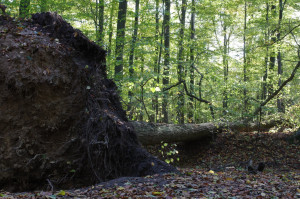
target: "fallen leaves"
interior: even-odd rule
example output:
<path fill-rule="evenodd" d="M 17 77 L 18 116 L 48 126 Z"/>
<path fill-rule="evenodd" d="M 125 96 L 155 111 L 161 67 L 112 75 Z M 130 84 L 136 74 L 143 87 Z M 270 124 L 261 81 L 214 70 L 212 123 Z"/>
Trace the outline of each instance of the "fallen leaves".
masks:
<path fill-rule="evenodd" d="M 246 146 L 258 135 L 246 136 L 247 143 L 240 134 L 234 139 L 228 139 L 228 135 L 224 135 L 223 144 L 219 151 L 215 149 L 210 152 L 203 155 L 199 154 L 197 158 L 201 157 L 202 162 L 213 162 L 217 165 L 228 164 L 229 161 L 236 166 L 224 166 L 222 170 L 214 169 L 208 169 L 201 165 L 191 166 L 179 169 L 182 174 L 171 174 L 157 175 L 142 177 L 126 177 L 82 189 L 68 190 L 62 190 L 54 193 L 50 192 L 18 193 L 0 192 L 0 198 L 50 198 L 54 199 L 59 198 L 288 198 L 300 198 L 300 176 L 299 169 L 294 169 L 288 165 L 282 169 L 277 169 L 269 166 L 263 172 L 256 174 L 250 174 L 242 167 L 237 166 L 240 160 L 248 158 L 249 153 L 249 149 L 253 150 L 253 145 Z M 274 138 L 262 135 L 260 139 L 264 139 L 264 145 L 261 146 L 261 140 L 257 141 L 262 151 L 257 158 L 261 160 L 265 159 L 269 160 L 268 154 L 278 155 L 275 157 L 285 157 L 288 150 L 289 154 L 287 161 L 292 165 L 299 159 L 299 146 L 287 146 L 278 139 L 275 143 Z M 280 146 L 280 149 L 275 148 Z"/>
<path fill-rule="evenodd" d="M 223 172 L 215 173 L 204 171 L 200 169 L 191 169 L 180 169 L 182 174 L 176 175 L 172 175 L 168 174 L 164 175 L 157 175 L 154 179 L 149 176 L 146 178 L 128 178 L 128 181 L 117 182 L 113 184 L 103 183 L 83 189 L 71 190 L 61 190 L 53 194 L 49 192 L 19 193 L 14 194 L 6 192 L 1 192 L 0 197 L 7 198 L 82 198 L 172 198 L 176 197 L 197 198 L 278 198 L 295 198 L 300 195 L 299 182 L 297 179 L 296 173 L 271 173 L 273 172 L 256 175 L 249 175 L 242 171 L 235 170 L 230 172 Z M 283 176 L 289 176 L 288 181 L 284 180 Z M 159 182 L 165 182 L 160 185 Z M 187 172 L 191 175 L 186 175 Z"/>

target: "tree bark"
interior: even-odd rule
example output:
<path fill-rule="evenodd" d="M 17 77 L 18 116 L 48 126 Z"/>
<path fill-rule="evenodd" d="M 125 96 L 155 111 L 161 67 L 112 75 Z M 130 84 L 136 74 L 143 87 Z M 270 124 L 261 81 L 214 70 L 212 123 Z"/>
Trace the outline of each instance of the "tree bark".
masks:
<path fill-rule="evenodd" d="M 280 87 L 282 82 L 281 78 L 283 73 L 282 59 L 281 54 L 280 47 L 279 46 L 277 56 L 278 70 L 278 74 L 279 78 L 278 81 L 278 86 Z M 281 24 L 283 16 L 283 11 L 285 2 L 284 5 L 282 1 L 283 0 L 279 0 L 279 14 L 278 27 L 277 40 L 280 40 L 281 34 L 280 30 L 281 28 Z M 277 100 L 277 105 L 278 111 L 284 113 L 285 111 L 284 102 L 283 104 L 283 99 L 280 98 L 282 97 L 278 97 Z"/>
<path fill-rule="evenodd" d="M 244 95 L 244 107 L 243 116 L 246 116 L 248 111 L 248 99 L 247 101 L 248 95 L 247 97 L 248 93 L 247 88 L 246 86 L 248 81 L 247 70 L 247 49 L 246 40 L 247 22 L 247 1 L 245 1 L 244 4 L 244 25 L 243 42 L 243 63 L 244 61 L 243 69 L 243 73 L 244 79 L 243 77 L 244 85 L 243 93 Z"/>
<path fill-rule="evenodd" d="M 261 99 L 264 100 L 266 99 L 267 95 L 267 84 L 268 72 L 268 68 L 269 60 L 268 62 L 269 52 L 269 46 L 267 45 L 266 48 L 265 64 L 265 68 L 263 76 L 262 91 Z M 265 40 L 265 44 L 269 43 L 270 32 L 269 27 L 269 5 L 270 4 L 266 3 L 266 19 Z"/>
<path fill-rule="evenodd" d="M 274 89 L 274 72 L 276 57 L 276 52 L 275 45 L 272 45 L 270 50 L 271 50 L 270 54 L 269 69 L 269 77 L 270 81 L 268 90 L 268 94 L 273 93 Z M 276 27 L 272 27 L 271 35 L 271 39 L 270 44 L 273 44 L 277 42 L 276 35 Z M 275 5 L 271 5 L 271 12 L 270 23 L 272 24 L 273 20 L 274 22 L 274 17 L 276 14 L 276 7 Z"/>
<path fill-rule="evenodd" d="M 99 0 L 99 1 L 100 2 L 96 1 L 97 3 L 97 10 L 98 12 L 96 13 L 98 17 L 98 41 L 100 46 L 103 46 L 104 30 L 104 4 L 105 4 L 104 0 Z"/>
<path fill-rule="evenodd" d="M 190 27 L 190 38 L 191 42 L 190 51 L 190 90 L 191 94 L 194 94 L 194 78 L 195 80 L 194 73 L 194 62 L 195 58 L 194 56 L 194 52 L 195 44 L 194 46 L 195 34 L 195 0 L 192 0 L 191 16 Z M 188 122 L 190 123 L 194 121 L 193 115 L 194 103 L 194 99 L 191 97 L 190 96 L 188 107 L 189 105 L 188 118 Z"/>
<path fill-rule="evenodd" d="M 122 80 L 123 78 L 123 52 L 125 41 L 125 26 L 126 22 L 127 4 L 127 0 L 120 0 L 119 3 L 118 17 L 117 26 L 116 45 L 115 54 L 116 58 L 115 71 L 115 80 L 118 81 Z"/>
<path fill-rule="evenodd" d="M 223 35 L 224 33 L 223 54 L 222 58 L 223 60 L 223 65 L 224 79 L 224 83 L 225 87 L 223 93 L 223 114 L 225 115 L 227 114 L 228 104 L 228 84 L 227 86 L 228 82 L 229 64 L 228 62 L 229 46 L 229 33 L 227 36 L 227 27 L 226 22 L 224 17 Z"/>
<path fill-rule="evenodd" d="M 184 58 L 184 51 L 183 47 L 184 37 L 185 24 L 186 12 L 186 0 L 182 0 L 181 11 L 180 23 L 179 40 L 178 49 L 179 47 L 178 58 L 178 65 L 177 69 L 178 81 L 182 81 L 185 79 L 184 70 L 184 66 L 183 62 Z M 185 123 L 184 122 L 184 107 L 185 103 L 184 92 L 183 84 L 179 86 L 179 91 L 178 106 L 177 110 L 178 114 L 178 122 L 181 124 Z"/>
<path fill-rule="evenodd" d="M 135 19 L 133 28 L 134 30 L 132 37 L 131 48 L 130 47 L 129 62 L 129 71 L 130 81 L 134 83 L 135 83 L 134 78 L 134 66 L 133 68 L 134 60 L 134 55 L 136 43 L 138 31 L 139 15 L 139 5 L 140 1 L 138 0 L 136 0 L 135 5 Z M 128 93 L 129 101 L 127 109 L 127 110 L 129 113 L 128 115 L 129 119 L 132 119 L 132 113 L 131 111 L 132 107 L 132 103 L 133 93 L 130 89 Z"/>
<path fill-rule="evenodd" d="M 189 124 L 173 124 L 157 123 L 135 122 L 137 121 L 130 122 L 134 128 L 140 142 L 144 145 L 151 145 L 158 144 L 162 142 L 172 143 L 177 142 L 188 142 L 200 140 L 207 137 L 211 136 L 219 132 L 223 129 L 230 129 L 234 131 L 248 131 L 268 129 L 280 123 L 280 121 L 275 121 L 275 120 L 268 123 L 263 124 L 247 123 L 242 122 L 224 123 L 217 124 L 213 123 Z"/>
<path fill-rule="evenodd" d="M 165 52 L 164 56 L 165 60 L 164 60 L 163 79 L 163 84 L 165 88 L 168 87 L 169 83 L 169 71 L 170 65 L 169 67 L 170 61 L 170 11 L 171 4 L 170 0 L 165 0 L 165 10 L 163 24 L 164 22 L 164 44 Z M 163 95 L 162 110 L 163 118 L 163 122 L 168 123 L 168 94 L 166 91 Z"/>
<path fill-rule="evenodd" d="M 159 84 L 160 80 L 160 67 L 161 57 L 162 45 L 163 29 L 163 23 L 162 26 L 162 30 L 160 35 L 159 30 L 159 0 L 155 0 L 155 10 L 156 8 L 155 17 L 155 36 L 156 46 L 155 51 L 156 53 L 154 67 L 154 73 L 156 77 L 155 80 L 156 83 L 154 83 L 155 87 Z M 159 107 L 158 97 L 158 93 L 156 91 L 154 99 L 152 100 L 153 102 L 153 108 L 155 111 L 154 121 L 157 122 L 158 122 Z M 163 16 L 164 14 L 164 9 L 163 11 Z M 160 43 L 160 45 L 157 44 Z"/>

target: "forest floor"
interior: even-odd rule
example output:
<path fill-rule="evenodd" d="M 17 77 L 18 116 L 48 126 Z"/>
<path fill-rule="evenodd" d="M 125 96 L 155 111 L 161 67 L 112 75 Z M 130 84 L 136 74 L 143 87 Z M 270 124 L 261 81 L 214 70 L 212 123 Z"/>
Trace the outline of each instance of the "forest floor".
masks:
<path fill-rule="evenodd" d="M 21 193 L 9 193 L 4 191 L 0 192 L 0 198 L 111 198 L 216 198 L 300 198 L 300 147 L 299 143 L 292 143 L 286 140 L 290 132 L 241 132 L 237 133 L 231 132 L 224 132 L 219 134 L 217 138 L 210 142 L 205 143 L 205 141 L 175 146 L 179 153 L 174 156 L 175 159 L 179 157 L 179 162 L 175 163 L 181 174 L 170 174 L 141 177 L 125 177 L 92 186 L 74 190 L 40 191 Z M 251 158 L 256 166 L 258 162 L 263 162 L 267 165 L 263 172 L 258 172 L 254 174 L 249 173 L 246 168 Z M 147 148 L 152 153 L 159 156 L 159 149 L 165 154 L 170 150 L 174 149 L 175 145 L 169 145 L 163 149 L 159 146 Z"/>

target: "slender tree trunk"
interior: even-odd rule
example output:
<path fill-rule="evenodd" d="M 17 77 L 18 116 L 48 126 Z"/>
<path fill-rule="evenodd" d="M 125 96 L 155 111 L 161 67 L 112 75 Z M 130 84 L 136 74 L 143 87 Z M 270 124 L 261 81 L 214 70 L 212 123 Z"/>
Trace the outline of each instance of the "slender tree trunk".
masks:
<path fill-rule="evenodd" d="M 228 104 L 228 95 L 227 91 L 228 77 L 228 43 L 229 37 L 227 35 L 227 26 L 224 19 L 223 35 L 224 33 L 223 50 L 223 67 L 224 79 L 224 83 L 225 87 L 223 93 L 223 114 L 225 115 L 227 114 Z"/>
<path fill-rule="evenodd" d="M 246 85 L 248 80 L 247 73 L 247 57 L 246 50 L 247 52 L 246 40 L 247 22 L 247 1 L 245 1 L 244 4 L 244 26 L 243 43 L 244 47 L 243 52 L 243 61 L 244 63 L 243 67 L 243 71 L 244 79 L 243 77 L 244 83 L 244 87 L 243 91 L 244 97 L 244 107 L 243 116 L 244 118 L 246 114 L 247 116 L 248 108 L 247 90 Z"/>
<path fill-rule="evenodd" d="M 165 0 L 165 5 L 164 24 L 164 49 L 165 47 L 164 56 L 164 60 L 163 79 L 163 83 L 164 87 L 168 87 L 169 81 L 169 71 L 170 65 L 169 67 L 170 61 L 170 16 L 170 7 L 171 3 L 170 0 Z M 162 111 L 163 117 L 163 122 L 168 123 L 168 99 L 168 91 L 167 91 L 163 93 Z"/>
<path fill-rule="evenodd" d="M 278 68 L 278 74 L 279 78 L 278 83 L 278 87 L 280 87 L 282 83 L 281 81 L 281 77 L 283 72 L 282 61 L 280 48 L 278 48 L 277 58 Z M 284 7 L 282 0 L 279 0 L 279 15 L 277 36 L 277 40 L 280 40 L 280 33 L 281 23 L 283 15 L 283 11 Z M 283 101 L 279 96 L 277 99 L 277 107 L 279 112 L 285 112 L 285 108 L 284 106 Z"/>
<path fill-rule="evenodd" d="M 140 0 L 136 0 L 135 11 L 135 15 L 134 28 L 133 26 L 134 31 L 132 36 L 132 40 L 131 45 L 129 56 L 129 71 L 130 81 L 134 83 L 134 66 L 133 68 L 134 60 L 134 54 L 136 42 L 138 31 L 139 12 L 139 6 Z M 131 91 L 128 92 L 129 101 L 127 109 L 130 112 L 132 104 L 132 102 L 133 92 Z M 132 115 L 130 114 L 128 116 L 130 120 L 132 117 Z"/>
<path fill-rule="evenodd" d="M 178 80 L 179 82 L 185 80 L 184 69 L 183 62 L 184 64 L 183 45 L 184 35 L 185 25 L 186 5 L 186 0 L 182 0 L 181 11 L 180 25 L 179 40 L 178 49 L 179 47 L 178 58 L 178 66 L 177 70 Z M 184 95 L 184 90 L 183 85 L 180 85 L 179 88 L 178 108 L 177 110 L 178 114 L 178 122 L 182 124 L 184 123 L 184 106 L 185 102 Z"/>
<path fill-rule="evenodd" d="M 140 71 L 140 78 L 144 79 L 144 70 L 145 58 L 143 53 L 140 57 L 141 58 Z M 148 116 L 146 106 L 143 107 L 141 107 L 141 111 L 138 113 L 139 119 L 139 121 L 143 121 L 144 119 L 144 114 L 145 116 L 144 111 L 145 111 Z M 142 82 L 141 81 L 142 86 L 141 84 L 141 100 L 144 106 L 145 103 L 144 98 L 144 87 L 147 82 L 146 83 Z M 143 23 L 143 17 L 141 20 L 141 23 Z M 141 47 L 142 49 L 140 50 L 144 51 L 143 47 Z"/>
<path fill-rule="evenodd" d="M 194 73 L 194 63 L 195 59 L 194 56 L 194 52 L 195 44 L 194 46 L 195 34 L 195 0 L 192 0 L 191 16 L 190 27 L 190 44 L 191 42 L 190 51 L 190 91 L 194 96 L 194 78 L 195 80 Z M 194 99 L 191 97 L 190 96 L 189 102 L 188 121 L 188 122 L 192 123 L 194 121 L 193 117 L 194 103 Z"/>
<path fill-rule="evenodd" d="M 96 5 L 98 8 L 98 13 L 97 13 L 99 17 L 98 18 L 98 41 L 101 46 L 103 45 L 104 31 L 104 0 L 99 0 L 99 1 L 98 5 Z"/>
<path fill-rule="evenodd" d="M 126 22 L 127 4 L 127 0 L 119 0 L 118 18 L 117 23 L 117 27 L 116 44 L 115 55 L 116 55 L 115 74 L 115 80 L 118 81 L 122 80 L 123 78 L 123 52 L 125 41 L 125 28 Z"/>
<path fill-rule="evenodd" d="M 115 7 L 115 0 L 112 0 L 111 5 L 112 3 L 110 11 L 109 26 L 109 42 L 108 51 L 108 55 L 112 54 L 111 53 L 112 45 L 113 27 L 113 19 Z"/>
<path fill-rule="evenodd" d="M 109 78 L 113 78 L 112 75 L 113 68 L 111 68 L 112 66 L 112 45 L 113 27 L 113 21 L 115 10 L 116 1 L 115 0 L 111 0 L 111 5 L 109 17 L 108 34 L 109 37 L 108 42 L 107 57 L 106 62 L 107 60 L 108 74 L 111 77 Z"/>
<path fill-rule="evenodd" d="M 29 14 L 30 4 L 30 0 L 22 0 L 20 1 L 19 10 L 19 16 L 20 18 L 24 18 L 28 16 Z"/>
<path fill-rule="evenodd" d="M 160 70 L 161 53 L 162 39 L 162 34 L 160 35 L 159 33 L 159 0 L 155 0 L 156 5 L 155 6 L 156 11 L 155 14 L 155 31 L 156 29 L 155 36 L 155 40 L 158 44 L 159 40 L 159 34 L 160 36 L 160 41 L 160 45 L 156 44 L 155 52 L 156 52 L 154 67 L 154 72 L 156 76 L 155 80 L 157 85 L 159 84 L 160 78 L 159 80 Z M 158 122 L 159 109 L 158 98 L 158 92 L 155 92 L 155 97 L 153 101 L 153 107 L 155 111 L 155 116 L 154 121 L 157 122 Z M 163 27 L 162 29 L 162 33 L 163 33 Z"/>
<path fill-rule="evenodd" d="M 263 77 L 262 90 L 262 100 L 265 100 L 267 96 L 267 86 L 268 70 L 268 61 L 269 53 L 269 49 L 268 45 L 267 45 L 266 49 L 265 64 L 265 69 Z M 265 43 L 267 44 L 269 43 L 269 37 L 270 33 L 269 28 L 269 5 L 270 4 L 266 3 L 266 22 Z"/>
<path fill-rule="evenodd" d="M 273 45 L 271 45 L 270 61 L 269 66 L 269 77 L 270 81 L 269 85 L 269 89 L 268 93 L 270 94 L 273 93 L 274 73 L 275 63 L 276 59 L 276 55 L 275 46 Z M 271 44 L 275 43 L 276 41 L 276 37 L 275 32 L 276 34 L 276 29 L 274 26 L 271 32 Z M 271 22 L 274 21 L 274 17 L 276 14 L 276 7 L 277 6 L 273 5 L 271 7 Z"/>

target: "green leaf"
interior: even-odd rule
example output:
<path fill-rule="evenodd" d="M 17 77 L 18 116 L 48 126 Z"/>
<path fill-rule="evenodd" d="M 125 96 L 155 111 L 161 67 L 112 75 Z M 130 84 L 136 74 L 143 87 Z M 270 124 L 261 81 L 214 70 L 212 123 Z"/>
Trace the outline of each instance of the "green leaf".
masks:
<path fill-rule="evenodd" d="M 60 190 L 60 191 L 57 195 L 65 196 L 66 194 L 67 193 L 63 190 Z"/>

